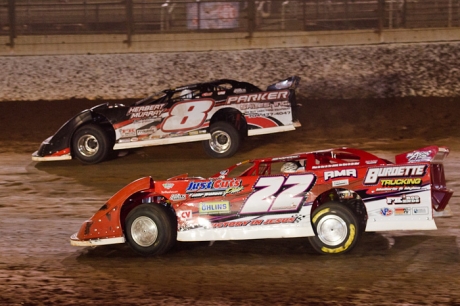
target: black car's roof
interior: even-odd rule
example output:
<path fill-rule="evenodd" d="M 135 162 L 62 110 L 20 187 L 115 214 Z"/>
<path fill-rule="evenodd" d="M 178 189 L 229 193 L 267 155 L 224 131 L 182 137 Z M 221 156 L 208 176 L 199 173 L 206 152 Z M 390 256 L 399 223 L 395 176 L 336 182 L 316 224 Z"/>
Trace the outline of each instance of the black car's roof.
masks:
<path fill-rule="evenodd" d="M 230 84 L 235 87 L 249 87 L 253 89 L 253 90 L 257 90 L 260 91 L 261 89 L 254 85 L 250 83 L 246 82 L 242 82 L 230 79 L 219 79 L 217 80 L 216 80 L 205 82 L 191 84 L 182 86 L 175 88 L 170 89 L 170 91 L 177 91 L 186 89 L 190 89 L 209 86 L 218 86 L 222 84 Z"/>

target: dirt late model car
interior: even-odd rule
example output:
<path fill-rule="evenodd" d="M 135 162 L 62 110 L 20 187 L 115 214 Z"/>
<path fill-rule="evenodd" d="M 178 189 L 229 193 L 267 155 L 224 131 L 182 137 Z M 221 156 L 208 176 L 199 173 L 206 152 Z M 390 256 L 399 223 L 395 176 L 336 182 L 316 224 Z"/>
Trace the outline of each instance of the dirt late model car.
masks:
<path fill-rule="evenodd" d="M 331 149 L 241 162 L 208 178 L 180 175 L 164 181 L 155 181 L 150 177 L 140 178 L 120 190 L 101 207 L 69 240 L 73 246 L 94 246 L 127 242 L 137 252 L 143 255 L 154 255 L 166 252 L 177 241 L 209 241 L 278 238 L 307 237 L 315 250 L 321 253 L 343 253 L 352 249 L 363 231 L 418 230 L 430 230 L 437 229 L 432 212 L 444 210 L 453 192 L 447 188 L 442 161 L 450 151 L 444 147 L 432 146 L 397 155 L 394 163 L 362 150 L 347 148 Z"/>
<path fill-rule="evenodd" d="M 226 79 L 189 85 L 173 89 L 168 89 L 136 102 L 132 106 L 101 104 L 83 111 L 66 122 L 54 135 L 43 141 L 39 149 L 31 155 L 33 161 L 69 160 L 74 157 L 85 163 L 97 163 L 107 159 L 114 150 L 119 150 L 143 147 L 197 141 L 202 141 L 206 153 L 212 157 L 228 157 L 237 152 L 242 137 L 289 131 L 301 126 L 296 117 L 298 107 L 294 93 L 301 78 L 293 76 L 269 86 L 265 91 L 249 83 Z"/>

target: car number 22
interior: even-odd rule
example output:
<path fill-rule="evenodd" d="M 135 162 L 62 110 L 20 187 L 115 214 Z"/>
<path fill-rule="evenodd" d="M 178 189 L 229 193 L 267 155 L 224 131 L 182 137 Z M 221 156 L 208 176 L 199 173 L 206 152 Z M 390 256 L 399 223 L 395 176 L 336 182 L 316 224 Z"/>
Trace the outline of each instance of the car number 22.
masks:
<path fill-rule="evenodd" d="M 286 178 L 285 176 L 262 177 L 255 183 L 254 187 L 255 191 L 249 195 L 240 211 L 240 214 L 268 213 L 291 211 L 297 211 L 303 201 L 304 193 L 310 190 L 313 186 L 316 179 L 315 175 L 311 174 L 301 174 L 299 175 L 291 175 Z"/>

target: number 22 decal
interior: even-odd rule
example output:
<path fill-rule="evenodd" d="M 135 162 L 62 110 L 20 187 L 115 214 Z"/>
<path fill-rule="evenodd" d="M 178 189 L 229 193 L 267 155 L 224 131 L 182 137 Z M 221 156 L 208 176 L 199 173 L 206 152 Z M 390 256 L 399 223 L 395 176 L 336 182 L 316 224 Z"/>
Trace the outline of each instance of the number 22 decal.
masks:
<path fill-rule="evenodd" d="M 165 118 L 161 128 L 164 132 L 171 132 L 196 128 L 200 127 L 205 121 L 207 117 L 207 113 L 211 110 L 214 105 L 214 100 L 207 99 L 203 100 L 177 103 L 171 108 L 169 112 L 169 116 Z"/>
<path fill-rule="evenodd" d="M 291 211 L 296 211 L 302 203 L 304 197 L 303 193 L 311 189 L 316 179 L 316 177 L 312 174 L 303 174 L 299 175 L 290 175 L 287 179 L 283 176 L 265 177 L 260 177 L 253 187 L 258 189 L 249 196 L 241 209 L 240 214 L 246 214 Z M 281 188 L 286 188 L 276 196 L 275 195 Z"/>

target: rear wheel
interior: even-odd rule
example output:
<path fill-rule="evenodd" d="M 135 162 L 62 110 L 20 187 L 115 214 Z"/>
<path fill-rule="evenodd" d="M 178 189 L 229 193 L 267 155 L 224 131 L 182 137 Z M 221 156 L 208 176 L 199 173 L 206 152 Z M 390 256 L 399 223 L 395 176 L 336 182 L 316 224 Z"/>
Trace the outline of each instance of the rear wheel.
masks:
<path fill-rule="evenodd" d="M 176 240 L 177 230 L 172 221 L 173 217 L 170 212 L 167 211 L 165 207 L 154 204 L 142 204 L 131 211 L 126 218 L 125 228 L 127 241 L 133 250 L 139 254 L 146 256 L 159 255 L 164 253 L 170 249 L 174 244 Z"/>
<path fill-rule="evenodd" d="M 239 148 L 240 144 L 240 135 L 235 127 L 229 123 L 225 122 L 218 122 L 210 126 L 212 127 L 210 129 L 211 136 L 210 140 L 203 141 L 203 145 L 206 153 L 210 156 L 214 158 L 220 158 L 231 157 L 236 153 Z"/>
<path fill-rule="evenodd" d="M 309 237 L 310 243 L 316 251 L 322 254 L 331 254 L 344 253 L 350 251 L 355 245 L 358 240 L 360 232 L 359 227 L 359 222 L 356 216 L 344 205 L 334 202 L 329 202 L 320 206 L 313 214 L 312 222 L 316 235 L 317 236 Z"/>
<path fill-rule="evenodd" d="M 81 162 L 89 164 L 95 164 L 100 162 L 106 159 L 112 151 L 113 146 L 106 132 L 100 126 L 93 124 L 89 124 L 81 127 L 76 131 L 72 139 L 72 144 L 73 156 L 80 160 Z"/>

